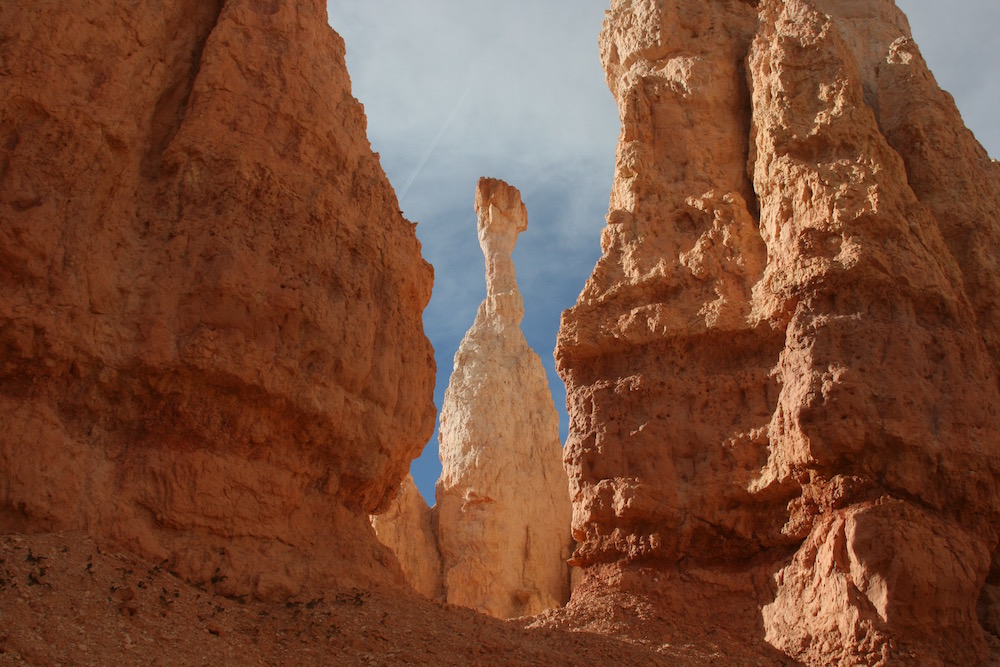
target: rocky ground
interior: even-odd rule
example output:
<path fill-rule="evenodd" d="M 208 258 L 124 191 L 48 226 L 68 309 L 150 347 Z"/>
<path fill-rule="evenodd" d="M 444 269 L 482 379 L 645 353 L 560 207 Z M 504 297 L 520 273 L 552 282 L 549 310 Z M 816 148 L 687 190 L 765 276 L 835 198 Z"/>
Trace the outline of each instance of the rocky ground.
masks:
<path fill-rule="evenodd" d="M 341 590 L 318 598 L 278 604 L 222 597 L 184 583 L 161 565 L 98 549 L 89 538 L 77 532 L 30 535 L 3 535 L 0 544 L 0 665 L 536 665 L 683 665 L 782 664 L 744 651 L 728 637 L 714 637 L 708 632 L 681 638 L 607 635 L 634 620 L 653 620 L 650 608 L 627 600 L 610 601 L 596 612 L 564 611 L 539 617 L 500 621 L 462 608 L 430 601 L 400 590 Z"/>
<path fill-rule="evenodd" d="M 699 587 L 699 582 L 648 582 L 651 594 L 623 594 L 629 576 L 647 576 L 641 572 L 594 578 L 568 608 L 532 617 L 502 621 L 456 606 L 430 601 L 407 591 L 381 588 L 332 591 L 324 596 L 278 604 L 219 596 L 185 583 L 167 570 L 167 566 L 100 549 L 85 535 L 76 532 L 29 535 L 9 534 L 0 537 L 0 667 L 11 665 L 305 665 L 375 665 L 498 666 L 511 665 L 790 666 L 799 665 L 764 643 L 759 632 L 739 616 L 753 617 L 722 599 L 696 599 L 679 589 L 674 605 L 661 598 L 664 587 Z M 1000 666 L 1000 644 L 990 635 L 993 658 L 987 664 Z"/>

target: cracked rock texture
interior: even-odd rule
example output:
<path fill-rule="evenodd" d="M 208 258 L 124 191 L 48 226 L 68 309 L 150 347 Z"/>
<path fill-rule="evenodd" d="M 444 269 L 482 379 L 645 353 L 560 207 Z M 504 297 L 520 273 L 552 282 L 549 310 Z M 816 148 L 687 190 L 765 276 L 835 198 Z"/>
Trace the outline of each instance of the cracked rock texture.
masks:
<path fill-rule="evenodd" d="M 385 507 L 433 429 L 434 361 L 420 318 L 431 292 L 432 273 L 367 140 L 363 107 L 351 96 L 342 40 L 328 27 L 325 5 L 318 0 L 161 0 L 141 4 L 112 0 L 73 4 L 30 0 L 4 3 L 0 27 L 0 389 L 0 531 L 86 530 L 101 543 L 120 546 L 226 594 L 280 598 L 336 582 L 395 580 L 399 569 L 375 539 L 366 516 Z"/>
<path fill-rule="evenodd" d="M 909 34 L 907 21 L 891 0 L 613 0 L 600 39 L 602 61 L 619 107 L 622 126 L 602 256 L 575 306 L 563 315 L 556 353 L 558 369 L 567 385 L 571 426 L 566 450 L 578 563 L 595 571 L 599 563 L 697 571 L 707 590 L 743 571 L 746 585 L 724 584 L 761 608 L 756 631 L 773 646 L 805 664 L 978 664 L 986 658 L 987 630 L 996 631 L 998 479 L 1000 472 L 1000 333 L 1000 170 L 965 128 L 951 98 L 937 87 Z M 698 608 L 704 597 L 690 594 L 673 602 Z"/>
<path fill-rule="evenodd" d="M 453 371 L 441 411 L 440 449 L 443 471 L 436 488 L 438 533 L 446 601 L 500 617 L 525 616 L 564 604 L 569 594 L 570 508 L 556 413 L 540 358 L 529 347 L 520 328 L 523 306 L 511 256 L 518 234 L 527 228 L 527 214 L 518 191 L 502 181 L 482 178 L 477 187 L 475 202 L 480 243 L 486 259 L 487 296 L 456 353 Z"/>

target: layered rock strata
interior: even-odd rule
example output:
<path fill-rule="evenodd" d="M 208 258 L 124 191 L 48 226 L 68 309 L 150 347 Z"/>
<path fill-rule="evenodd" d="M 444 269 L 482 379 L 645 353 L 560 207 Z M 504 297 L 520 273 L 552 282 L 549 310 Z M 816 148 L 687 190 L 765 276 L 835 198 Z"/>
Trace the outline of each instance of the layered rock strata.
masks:
<path fill-rule="evenodd" d="M 890 0 L 712 0 L 615 0 L 600 37 L 602 59 L 623 123 L 602 256 L 575 306 L 563 315 L 556 354 L 559 372 L 567 384 L 571 425 L 567 448 L 578 562 L 731 569 L 774 571 L 769 584 L 754 586 L 766 641 L 807 664 L 869 664 L 982 660 L 986 646 L 979 618 L 995 618 L 987 594 L 977 616 L 977 603 L 996 556 L 1000 462 L 997 325 L 1000 242 L 1000 171 L 965 128 L 950 97 L 938 89 L 910 36 L 905 18 Z"/>
<path fill-rule="evenodd" d="M 443 583 L 447 601 L 500 617 L 530 615 L 566 602 L 569 579 L 566 561 L 570 548 L 570 508 L 556 413 L 540 359 L 529 347 L 520 328 L 523 306 L 511 256 L 518 234 L 527 228 L 527 213 L 517 190 L 501 181 L 480 178 L 475 197 L 479 238 L 486 260 L 487 297 L 458 349 L 440 417 L 440 453 L 443 470 L 436 489 L 439 546 L 443 563 Z"/>
<path fill-rule="evenodd" d="M 375 540 L 366 516 L 385 507 L 433 429 L 434 361 L 420 319 L 431 292 L 432 273 L 366 138 L 364 110 L 351 95 L 342 40 L 328 27 L 325 6 L 320 0 L 170 0 L 141 4 L 104 0 L 74 6 L 32 0 L 4 5 L 0 35 L 0 315 L 0 530 L 86 529 L 103 544 L 114 543 L 227 593 L 282 597 L 337 579 L 341 583 L 396 577 L 392 559 Z"/>

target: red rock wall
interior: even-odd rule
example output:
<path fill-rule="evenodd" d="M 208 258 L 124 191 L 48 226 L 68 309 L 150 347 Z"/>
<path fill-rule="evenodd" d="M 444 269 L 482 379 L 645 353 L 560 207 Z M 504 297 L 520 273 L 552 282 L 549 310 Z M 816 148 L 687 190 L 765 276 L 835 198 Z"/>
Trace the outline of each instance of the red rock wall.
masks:
<path fill-rule="evenodd" d="M 342 40 L 327 26 L 325 5 L 317 0 L 158 1 L 139 5 L 109 0 L 70 7 L 40 0 L 5 4 L 0 32 L 0 259 L 0 524 L 5 530 L 80 527 L 151 557 L 171 559 L 177 571 L 197 581 L 214 580 L 226 591 L 286 594 L 333 576 L 385 577 L 366 516 L 386 504 L 433 429 L 434 357 L 422 330 L 421 313 L 430 296 L 432 273 L 367 140 L 363 107 L 351 96 Z"/>
<path fill-rule="evenodd" d="M 769 568 L 773 583 L 758 590 L 762 630 L 771 644 L 808 664 L 868 664 L 909 655 L 976 661 L 986 649 L 976 607 L 997 546 L 1000 421 L 997 330 L 1000 241 L 1000 171 L 963 126 L 950 98 L 938 89 L 910 38 L 906 20 L 890 0 L 614 1 L 601 37 L 602 58 L 622 116 L 617 168 L 601 259 L 576 305 L 564 314 L 556 355 L 567 388 L 572 427 L 566 449 L 580 564 L 652 562 L 666 567 Z"/>

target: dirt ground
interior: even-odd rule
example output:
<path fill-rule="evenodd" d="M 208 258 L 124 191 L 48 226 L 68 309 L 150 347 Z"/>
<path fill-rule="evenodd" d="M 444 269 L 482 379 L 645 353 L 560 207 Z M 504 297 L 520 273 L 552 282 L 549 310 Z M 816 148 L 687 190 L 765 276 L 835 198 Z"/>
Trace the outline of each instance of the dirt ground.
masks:
<path fill-rule="evenodd" d="M 502 621 L 465 609 L 422 598 L 411 592 L 391 589 L 333 591 L 321 597 L 278 604 L 221 597 L 189 585 L 165 570 L 163 565 L 141 561 L 128 554 L 103 552 L 83 533 L 0 535 L 0 665 L 479 665 L 792 665 L 753 637 L 737 637 L 684 623 L 684 609 L 666 611 L 641 599 L 606 590 L 605 595 L 593 594 L 589 605 L 575 605 L 536 617 Z"/>

